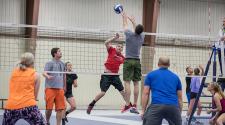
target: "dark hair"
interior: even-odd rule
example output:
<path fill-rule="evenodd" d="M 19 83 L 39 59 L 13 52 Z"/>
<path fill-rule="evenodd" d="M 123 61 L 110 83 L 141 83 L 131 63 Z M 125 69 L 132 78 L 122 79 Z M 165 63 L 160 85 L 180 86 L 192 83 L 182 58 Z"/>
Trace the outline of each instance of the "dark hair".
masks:
<path fill-rule="evenodd" d="M 186 68 L 186 72 L 188 72 L 188 69 L 192 67 L 188 66 Z"/>
<path fill-rule="evenodd" d="M 70 63 L 69 61 L 65 63 L 65 69 L 67 72 L 67 65 L 71 63 L 71 61 Z"/>
<path fill-rule="evenodd" d="M 200 69 L 199 68 L 195 68 L 194 71 L 194 75 L 199 75 L 200 71 Z"/>
<path fill-rule="evenodd" d="M 55 55 L 60 48 L 53 48 L 52 47 L 51 52 L 52 57 L 55 57 Z"/>
<path fill-rule="evenodd" d="M 138 35 L 139 35 L 143 32 L 144 28 L 143 25 L 139 24 L 138 24 L 135 29 L 135 33 Z"/>

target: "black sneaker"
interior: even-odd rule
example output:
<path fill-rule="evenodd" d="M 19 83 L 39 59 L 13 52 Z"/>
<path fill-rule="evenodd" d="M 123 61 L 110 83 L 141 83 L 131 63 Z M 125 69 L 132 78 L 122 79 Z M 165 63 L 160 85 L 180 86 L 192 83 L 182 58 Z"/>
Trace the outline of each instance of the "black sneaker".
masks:
<path fill-rule="evenodd" d="M 92 109 L 93 109 L 94 106 L 90 106 L 89 104 L 87 111 L 86 109 L 87 114 L 90 114 Z"/>
<path fill-rule="evenodd" d="M 65 116 L 64 120 L 66 121 L 64 122 L 68 122 L 68 120 L 66 116 Z"/>

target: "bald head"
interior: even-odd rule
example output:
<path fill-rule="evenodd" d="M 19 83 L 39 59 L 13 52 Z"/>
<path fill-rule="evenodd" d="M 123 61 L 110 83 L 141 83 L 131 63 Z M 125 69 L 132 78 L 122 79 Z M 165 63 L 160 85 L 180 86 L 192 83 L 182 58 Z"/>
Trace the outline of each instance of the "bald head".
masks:
<path fill-rule="evenodd" d="M 167 57 L 160 57 L 158 62 L 158 66 L 161 67 L 163 67 L 168 68 L 170 65 L 170 59 Z"/>

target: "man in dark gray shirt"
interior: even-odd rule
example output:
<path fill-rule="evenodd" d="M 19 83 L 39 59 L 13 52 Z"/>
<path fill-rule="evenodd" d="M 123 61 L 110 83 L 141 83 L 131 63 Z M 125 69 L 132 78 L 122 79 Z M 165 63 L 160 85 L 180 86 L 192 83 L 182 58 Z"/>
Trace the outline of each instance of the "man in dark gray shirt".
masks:
<path fill-rule="evenodd" d="M 124 65 L 123 66 L 123 79 L 125 83 L 125 90 L 127 97 L 127 99 L 130 103 L 130 97 L 131 93 L 130 86 L 130 82 L 133 81 L 134 87 L 134 99 L 133 106 L 131 102 L 130 105 L 126 105 L 123 110 L 127 110 L 131 108 L 131 110 L 129 110 L 133 113 L 139 113 L 137 110 L 137 103 L 139 92 L 139 85 L 138 83 L 141 79 L 141 72 L 140 55 L 140 51 L 141 47 L 144 42 L 144 36 L 143 31 L 144 29 L 142 25 L 140 24 L 136 25 L 134 17 L 128 17 L 125 12 L 122 12 L 123 24 L 124 31 L 125 37 L 126 48 Z M 128 29 L 128 20 L 130 20 L 133 25 L 133 30 Z"/>
<path fill-rule="evenodd" d="M 61 123 L 63 115 L 63 111 L 65 108 L 65 104 L 64 93 L 65 87 L 66 89 L 65 75 L 61 73 L 50 73 L 53 72 L 64 72 L 65 68 L 65 67 L 64 63 L 60 60 L 62 56 L 61 50 L 58 48 L 52 48 L 51 53 L 51 54 L 53 58 L 52 60 L 46 63 L 43 75 L 46 78 L 45 83 L 45 92 L 46 110 L 46 117 L 47 125 L 51 124 L 49 122 L 52 113 L 53 107 L 54 103 L 55 104 L 56 116 L 57 121 L 57 125 L 61 125 Z"/>

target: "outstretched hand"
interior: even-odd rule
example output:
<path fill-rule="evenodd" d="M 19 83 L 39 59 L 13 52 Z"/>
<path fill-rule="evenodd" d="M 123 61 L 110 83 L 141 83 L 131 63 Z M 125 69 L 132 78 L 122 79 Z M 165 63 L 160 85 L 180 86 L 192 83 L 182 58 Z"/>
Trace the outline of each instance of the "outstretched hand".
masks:
<path fill-rule="evenodd" d="M 212 111 L 209 109 L 206 110 L 207 114 L 210 114 Z"/>
<path fill-rule="evenodd" d="M 201 63 L 199 66 L 199 68 L 204 69 L 204 67 Z"/>
<path fill-rule="evenodd" d="M 123 11 L 122 10 L 121 15 L 124 16 L 122 17 L 127 16 L 125 12 Z"/>
<path fill-rule="evenodd" d="M 135 18 L 133 15 L 129 17 L 128 15 L 128 18 L 132 23 L 135 23 Z"/>

